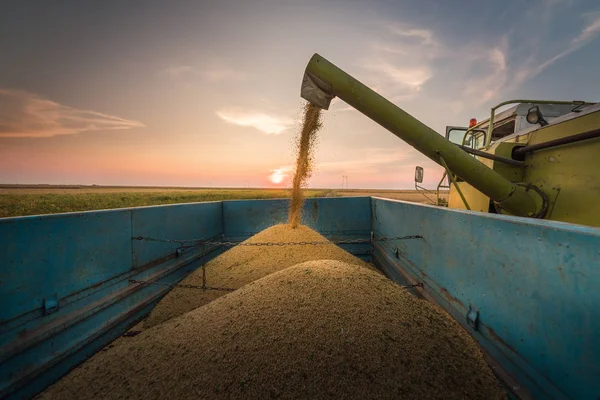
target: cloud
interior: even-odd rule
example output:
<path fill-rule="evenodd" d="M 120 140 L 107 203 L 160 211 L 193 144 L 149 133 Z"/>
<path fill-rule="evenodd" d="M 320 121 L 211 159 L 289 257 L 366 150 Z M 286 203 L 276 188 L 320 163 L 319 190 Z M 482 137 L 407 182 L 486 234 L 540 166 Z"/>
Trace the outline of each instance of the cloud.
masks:
<path fill-rule="evenodd" d="M 495 64 L 495 65 L 497 69 L 502 71 L 506 69 L 507 66 L 506 61 L 506 56 L 503 51 L 499 48 L 494 48 L 488 53 L 488 57 L 491 63 Z"/>
<path fill-rule="evenodd" d="M 448 101 L 455 101 L 457 97 L 469 99 L 470 107 L 479 107 L 486 103 L 504 98 L 519 90 L 525 82 L 533 78 L 561 59 L 580 49 L 600 36 L 600 12 L 590 13 L 579 16 L 584 23 L 574 35 L 551 40 L 558 17 L 563 18 L 567 7 L 574 5 L 572 0 L 541 0 L 541 3 L 532 4 L 531 10 L 523 13 L 522 19 L 507 27 L 506 34 L 500 37 L 487 37 L 483 35 L 471 38 L 462 44 L 432 29 L 388 21 L 379 21 L 379 38 L 371 45 L 372 55 L 361 64 L 370 74 L 365 81 L 383 88 L 382 96 L 405 103 L 430 94 L 433 89 L 437 98 L 448 95 Z M 430 82 L 444 82 L 439 86 L 425 86 Z M 463 110 L 463 104 L 454 103 L 454 109 Z M 394 40 L 388 40 L 389 33 L 394 33 Z"/>
<path fill-rule="evenodd" d="M 506 96 L 506 94 L 518 90 L 527 81 L 538 75 L 559 60 L 582 48 L 595 38 L 600 32 L 600 16 L 596 15 L 581 30 L 578 35 L 559 44 L 550 44 L 544 34 L 532 38 L 530 42 L 522 42 L 521 35 L 515 34 L 520 43 L 528 43 L 525 53 L 527 55 L 524 60 L 518 60 L 518 56 L 509 43 L 509 35 L 503 36 L 499 43 L 494 44 L 492 49 L 484 52 L 479 46 L 490 44 L 482 43 L 478 44 L 479 50 L 472 50 L 470 54 L 465 51 L 459 50 L 455 53 L 461 56 L 465 65 L 475 66 L 485 73 L 470 75 L 463 91 L 463 95 L 473 100 L 476 105 L 480 105 L 491 100 Z M 547 25 L 552 23 L 552 13 L 557 5 L 569 2 L 560 0 L 547 0 L 543 20 Z M 554 49 L 554 54 L 550 53 L 545 59 L 539 56 L 540 48 L 546 51 Z M 509 57 L 516 58 L 518 62 L 508 63 Z"/>
<path fill-rule="evenodd" d="M 507 37 L 503 37 L 498 45 L 490 50 L 477 52 L 473 55 L 464 57 L 464 62 L 472 68 L 476 68 L 479 73 L 471 73 L 463 91 L 463 95 L 471 99 L 477 105 L 482 104 L 498 96 L 505 87 L 506 82 L 509 78 L 509 67 L 507 63 L 508 42 Z"/>
<path fill-rule="evenodd" d="M 295 120 L 282 116 L 268 114 L 260 111 L 251 111 L 231 108 L 233 109 L 228 109 L 218 110 L 216 113 L 218 117 L 229 123 L 240 126 L 248 127 L 252 127 L 268 134 L 281 134 L 298 122 Z"/>
<path fill-rule="evenodd" d="M 564 49 L 553 56 L 542 62 L 538 62 L 534 57 L 529 58 L 526 66 L 518 70 L 514 84 L 517 85 L 529 79 L 533 78 L 559 60 L 582 48 L 594 39 L 600 34 L 600 15 L 596 14 L 594 18 L 585 25 L 578 35 L 570 40 Z"/>
<path fill-rule="evenodd" d="M 377 22 L 378 36 L 371 44 L 371 54 L 361 61 L 360 65 L 366 72 L 366 80 L 372 88 L 392 101 L 406 101 L 415 99 L 425 84 L 433 78 L 436 65 L 434 61 L 442 55 L 444 50 L 440 45 L 434 31 L 413 25 L 409 26 L 386 20 Z M 389 39 L 392 32 L 393 37 Z"/>
<path fill-rule="evenodd" d="M 416 28 L 408 28 L 404 26 L 393 23 L 384 23 L 384 27 L 390 32 L 403 37 L 416 39 L 419 43 L 427 45 L 435 45 L 437 44 L 434 33 L 430 29 Z"/>
<path fill-rule="evenodd" d="M 175 65 L 165 68 L 161 73 L 173 79 L 182 79 L 191 76 L 197 76 L 209 82 L 236 81 L 244 80 L 247 76 L 247 74 L 233 67 L 228 63 L 220 59 L 214 58 L 207 60 L 202 66 L 186 65 Z"/>
<path fill-rule="evenodd" d="M 397 44 L 382 43 L 376 42 L 373 46 L 375 50 L 381 53 L 389 53 L 393 55 L 410 55 L 410 50 L 404 46 Z"/>
<path fill-rule="evenodd" d="M 585 26 L 580 35 L 573 39 L 573 44 L 575 45 L 593 39 L 600 31 L 600 16 L 597 16 L 592 22 Z"/>
<path fill-rule="evenodd" d="M 379 61 L 381 62 L 368 64 L 364 65 L 364 68 L 371 71 L 384 74 L 386 76 L 393 82 L 406 86 L 411 90 L 418 91 L 422 88 L 420 87 L 431 78 L 432 74 L 428 67 L 424 65 L 410 68 L 402 68 L 396 67 L 385 61 Z"/>
<path fill-rule="evenodd" d="M 35 94 L 19 90 L 0 88 L 0 137 L 50 137 L 60 135 L 76 134 L 87 131 L 114 130 L 120 130 L 144 127 L 141 122 L 129 120 L 114 116 L 93 111 L 78 109 L 63 105 Z"/>

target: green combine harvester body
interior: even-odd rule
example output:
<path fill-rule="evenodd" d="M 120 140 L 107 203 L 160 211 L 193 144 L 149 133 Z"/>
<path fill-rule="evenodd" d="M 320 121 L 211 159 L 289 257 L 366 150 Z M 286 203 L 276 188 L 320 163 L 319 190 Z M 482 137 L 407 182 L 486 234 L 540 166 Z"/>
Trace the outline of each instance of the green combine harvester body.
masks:
<path fill-rule="evenodd" d="M 549 201 L 546 219 L 596 226 L 600 226 L 600 205 L 595 199 L 600 198 L 600 188 L 598 174 L 600 167 L 600 140 L 596 140 L 600 135 L 600 107 L 594 104 L 578 102 L 550 102 L 514 100 L 515 105 L 495 118 L 491 118 L 471 128 L 447 127 L 446 138 L 458 144 L 504 158 L 495 160 L 475 155 L 481 162 L 511 181 L 530 183 L 548 195 Z M 483 212 L 503 212 L 496 209 L 490 199 L 467 182 L 457 178 L 456 185 L 464 194 L 470 209 Z M 452 208 L 467 209 L 455 186 L 451 184 L 448 205 Z M 548 125 L 532 124 L 527 121 L 527 115 L 537 114 L 538 109 Z M 507 163 L 504 159 L 509 159 L 520 163 Z"/>
<path fill-rule="evenodd" d="M 301 90 L 302 97 L 317 106 L 327 110 L 333 97 L 338 97 L 381 125 L 447 170 L 436 191 L 438 205 L 444 204 L 439 195 L 440 189 L 445 187 L 450 189 L 447 205 L 453 208 L 546 219 L 600 227 L 600 177 L 600 104 L 577 101 L 551 101 L 517 100 L 504 102 L 493 108 L 489 119 L 469 127 L 447 127 L 445 138 L 399 108 L 316 53 L 307 66 Z M 417 184 L 422 182 L 423 170 L 418 166 L 415 176 Z M 495 115 L 496 110 L 512 104 L 511 108 Z"/>

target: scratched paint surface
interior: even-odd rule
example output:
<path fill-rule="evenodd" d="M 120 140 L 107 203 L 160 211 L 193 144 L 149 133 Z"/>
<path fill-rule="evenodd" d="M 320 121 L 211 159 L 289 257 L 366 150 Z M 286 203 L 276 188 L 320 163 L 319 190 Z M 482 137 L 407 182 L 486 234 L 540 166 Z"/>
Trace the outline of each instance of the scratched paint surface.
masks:
<path fill-rule="evenodd" d="M 427 290 L 436 292 L 442 306 L 453 309 L 461 322 L 465 322 L 469 304 L 479 310 L 482 341 L 498 349 L 512 365 L 505 365 L 519 379 L 528 374 L 537 386 L 548 389 L 550 398 L 598 398 L 600 394 L 600 308 L 600 229 L 549 221 L 540 221 L 445 209 L 395 201 L 373 199 L 373 228 L 376 234 L 389 236 L 420 234 L 425 239 L 399 242 L 385 248 L 385 252 L 397 261 L 416 281 L 425 282 Z"/>

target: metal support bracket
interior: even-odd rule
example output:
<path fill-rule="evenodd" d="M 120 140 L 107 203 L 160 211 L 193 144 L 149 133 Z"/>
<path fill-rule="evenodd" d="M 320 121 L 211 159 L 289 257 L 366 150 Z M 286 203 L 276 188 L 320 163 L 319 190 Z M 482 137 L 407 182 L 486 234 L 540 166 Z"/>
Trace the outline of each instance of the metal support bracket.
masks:
<path fill-rule="evenodd" d="M 445 179 L 447 175 L 447 171 L 445 170 L 440 181 L 437 186 L 436 193 L 436 205 L 440 206 L 443 205 L 440 196 L 440 188 L 445 188 L 450 189 L 450 185 L 443 185 Z M 445 199 L 446 203 L 446 207 L 448 205 L 446 200 Z"/>
<path fill-rule="evenodd" d="M 43 301 L 44 314 L 46 315 L 51 314 L 57 311 L 58 311 L 59 308 L 58 301 L 56 293 L 55 295 L 48 297 L 44 298 Z"/>
<path fill-rule="evenodd" d="M 474 330 L 478 330 L 479 314 L 479 310 L 469 305 L 469 309 L 466 317 L 468 325 L 472 327 Z"/>
<path fill-rule="evenodd" d="M 439 159 L 443 166 L 446 170 L 447 174 L 451 181 L 454 185 L 458 192 L 467 210 L 471 210 L 470 206 L 469 205 L 460 188 L 456 182 L 454 177 L 442 156 L 438 153 L 438 155 Z"/>

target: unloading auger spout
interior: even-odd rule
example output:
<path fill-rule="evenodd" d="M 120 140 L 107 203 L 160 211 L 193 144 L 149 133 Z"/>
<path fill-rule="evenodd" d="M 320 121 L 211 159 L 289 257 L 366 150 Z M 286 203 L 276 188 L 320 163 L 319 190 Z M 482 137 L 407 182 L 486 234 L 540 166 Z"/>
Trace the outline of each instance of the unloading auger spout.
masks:
<path fill-rule="evenodd" d="M 491 169 L 433 130 L 316 53 L 307 65 L 302 83 L 301 97 L 320 108 L 327 110 L 333 97 L 338 97 L 406 142 L 420 152 L 440 165 L 445 166 L 453 173 L 493 200 L 497 205 L 513 215 L 540 218 L 545 216 L 548 205 L 547 196 L 539 189 L 530 184 L 512 182 Z"/>

